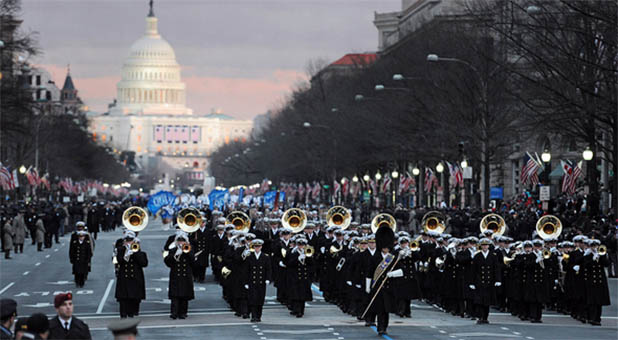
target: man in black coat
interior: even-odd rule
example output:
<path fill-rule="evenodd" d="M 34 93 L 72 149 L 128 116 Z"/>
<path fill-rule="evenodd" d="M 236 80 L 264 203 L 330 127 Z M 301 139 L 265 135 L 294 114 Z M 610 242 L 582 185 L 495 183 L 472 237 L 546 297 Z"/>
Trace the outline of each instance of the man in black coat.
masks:
<path fill-rule="evenodd" d="M 120 318 L 139 316 L 139 310 L 140 302 L 145 299 L 145 282 L 143 270 L 148 264 L 147 254 L 140 249 L 142 248 L 137 248 L 137 251 L 133 251 L 133 244 L 140 245 L 139 240 L 135 236 L 134 232 L 128 231 L 125 235 L 123 243 L 116 248 L 116 257 L 118 264 L 118 270 L 115 297 L 118 301 L 120 306 Z"/>
<path fill-rule="evenodd" d="M 268 255 L 261 252 L 262 246 L 264 242 L 260 239 L 254 239 L 251 244 L 254 250 L 253 254 L 249 255 L 247 259 L 248 269 L 248 283 L 243 287 L 248 290 L 248 303 L 252 322 L 261 322 L 262 311 L 265 299 L 266 287 L 270 283 L 271 277 L 271 261 Z"/>
<path fill-rule="evenodd" d="M 528 306 L 529 318 L 532 323 L 540 323 L 541 321 L 543 305 L 549 302 L 548 285 L 548 280 L 545 260 L 542 252 L 544 244 L 542 240 L 532 240 L 532 243 L 534 248 L 533 252 L 527 255 L 524 260 L 524 268 L 526 275 L 526 282 L 524 288 L 524 301 Z"/>
<path fill-rule="evenodd" d="M 213 274 L 216 282 L 222 282 L 221 271 L 223 264 L 223 258 L 226 246 L 228 242 L 228 238 L 226 236 L 226 228 L 223 224 L 219 224 L 215 226 L 216 233 L 212 237 L 210 241 L 210 246 L 211 262 Z"/>
<path fill-rule="evenodd" d="M 468 287 L 475 292 L 474 302 L 476 306 L 478 318 L 477 324 L 488 324 L 489 306 L 493 305 L 497 302 L 495 288 L 501 286 L 501 276 L 500 265 L 498 261 L 498 257 L 488 249 L 492 243 L 487 237 L 480 240 L 481 250 L 474 255 L 471 265 L 471 271 L 475 281 Z"/>
<path fill-rule="evenodd" d="M 289 275 L 290 280 L 288 289 L 289 293 L 288 297 L 291 302 L 292 309 L 291 314 L 299 318 L 303 316 L 305 311 L 305 302 L 312 301 L 312 292 L 311 287 L 314 269 L 314 260 L 313 256 L 306 256 L 305 251 L 308 241 L 304 238 L 298 238 L 296 241 L 296 246 L 287 257 L 285 261 Z"/>
<path fill-rule="evenodd" d="M 608 283 L 605 272 L 605 267 L 609 266 L 610 262 L 607 253 L 603 255 L 599 254 L 598 248 L 601 244 L 599 240 L 591 239 L 587 241 L 589 247 L 584 254 L 581 264 L 581 269 L 586 277 L 585 279 L 587 316 L 587 322 L 592 325 L 597 326 L 601 326 L 601 320 L 602 306 L 606 306 L 611 304 Z"/>
<path fill-rule="evenodd" d="M 169 285 L 168 297 L 171 299 L 171 312 L 170 317 L 173 319 L 186 319 L 188 311 L 188 301 L 194 299 L 194 292 L 192 268 L 194 261 L 194 252 L 190 249 L 187 251 L 185 247 L 189 245 L 188 235 L 183 232 L 179 232 L 175 238 L 175 242 L 170 246 L 170 250 L 164 260 L 165 264 L 170 268 Z"/>
<path fill-rule="evenodd" d="M 92 255 L 93 255 L 90 241 L 87 237 L 87 232 L 82 230 L 77 232 L 77 238 L 71 241 L 69 252 L 69 258 L 72 265 L 72 271 L 75 276 L 75 282 L 77 287 L 84 287 L 86 277 L 90 269 L 90 263 Z"/>
<path fill-rule="evenodd" d="M 212 235 L 209 230 L 206 229 L 206 219 L 202 218 L 201 225 L 199 229 L 190 235 L 190 242 L 194 252 L 198 254 L 194 264 L 194 270 L 195 280 L 200 283 L 204 283 L 205 281 L 206 270 L 209 264 L 209 245 Z"/>
<path fill-rule="evenodd" d="M 90 340 L 91 337 L 88 325 L 73 315 L 74 308 L 72 298 L 72 292 L 57 294 L 54 299 L 54 306 L 57 312 L 57 316 L 53 317 L 49 322 L 49 335 L 47 339 L 53 340 L 56 339 L 85 339 Z"/>
<path fill-rule="evenodd" d="M 277 301 L 283 304 L 287 304 L 289 289 L 287 289 L 287 269 L 285 263 L 285 259 L 287 255 L 291 250 L 290 245 L 290 237 L 291 233 L 290 229 L 284 228 L 279 230 L 280 241 L 273 242 L 272 252 L 273 251 L 272 263 L 273 279 L 275 287 L 277 288 Z"/>
<path fill-rule="evenodd" d="M 99 224 L 99 220 L 96 203 L 95 201 L 94 203 L 90 204 L 88 209 L 87 218 L 87 222 L 88 230 L 92 233 L 95 240 L 97 239 L 97 235 L 100 230 Z"/>

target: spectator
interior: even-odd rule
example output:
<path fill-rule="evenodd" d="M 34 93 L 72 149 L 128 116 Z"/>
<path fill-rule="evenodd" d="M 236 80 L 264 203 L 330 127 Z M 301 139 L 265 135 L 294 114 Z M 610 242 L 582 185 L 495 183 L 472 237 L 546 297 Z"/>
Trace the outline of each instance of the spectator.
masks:
<path fill-rule="evenodd" d="M 35 313 L 28 318 L 27 325 L 28 330 L 24 336 L 30 338 L 37 339 L 48 339 L 49 333 L 49 321 L 46 315 L 41 313 Z M 28 337 L 28 335 L 32 336 L 33 337 Z"/>
<path fill-rule="evenodd" d="M 13 221 L 13 228 L 15 233 L 15 237 L 13 241 L 15 249 L 15 253 L 23 253 L 23 248 L 27 231 L 27 228 L 24 219 L 24 211 L 20 210 L 15 217 Z"/>
<path fill-rule="evenodd" d="M 73 316 L 73 312 L 74 308 L 72 298 L 72 292 L 57 294 L 54 299 L 54 305 L 58 315 L 52 318 L 49 324 L 49 339 L 91 339 L 89 328 L 84 322 Z"/>
<path fill-rule="evenodd" d="M 141 320 L 138 319 L 127 318 L 123 319 L 117 320 L 109 324 L 108 327 L 114 336 L 114 340 L 133 340 L 137 338 L 138 331 L 137 326 Z"/>
<path fill-rule="evenodd" d="M 2 299 L 0 302 L 0 340 L 6 340 L 13 339 L 13 334 L 10 329 L 15 320 L 17 316 L 17 304 L 15 300 L 11 299 Z"/>
<path fill-rule="evenodd" d="M 6 222 L 3 227 L 2 232 L 3 236 L 3 249 L 5 253 L 5 259 L 11 259 L 10 254 L 10 252 L 13 248 L 13 239 L 15 235 L 15 234 L 12 223 L 12 217 L 9 216 Z"/>

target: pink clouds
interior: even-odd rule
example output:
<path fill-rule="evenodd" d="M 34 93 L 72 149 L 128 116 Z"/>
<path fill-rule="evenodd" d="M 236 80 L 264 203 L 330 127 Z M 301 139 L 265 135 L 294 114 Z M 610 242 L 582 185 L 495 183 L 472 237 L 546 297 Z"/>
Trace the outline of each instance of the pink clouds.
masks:
<path fill-rule="evenodd" d="M 187 87 L 187 106 L 193 109 L 195 114 L 208 114 L 212 108 L 220 108 L 225 113 L 240 119 L 252 119 L 255 115 L 263 113 L 275 105 L 301 81 L 306 81 L 307 77 L 303 73 L 293 70 L 284 70 L 276 69 L 271 75 L 261 78 L 240 78 L 204 77 L 188 75 L 182 78 Z M 107 111 L 107 104 L 111 102 L 116 95 L 116 85 L 121 76 L 87 77 L 80 77 L 76 72 L 72 72 L 72 77 L 81 98 L 94 111 L 103 112 Z M 46 69 L 60 88 L 62 87 L 66 73 L 66 67 L 50 64 L 41 64 L 36 66 Z M 183 73 L 188 73 L 192 69 L 188 69 Z"/>

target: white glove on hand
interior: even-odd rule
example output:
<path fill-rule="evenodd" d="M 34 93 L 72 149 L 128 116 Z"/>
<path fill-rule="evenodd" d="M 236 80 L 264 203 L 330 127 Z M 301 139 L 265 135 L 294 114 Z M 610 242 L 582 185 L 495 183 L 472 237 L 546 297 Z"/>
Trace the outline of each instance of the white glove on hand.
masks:
<path fill-rule="evenodd" d="M 361 285 L 360 284 L 356 284 L 355 287 L 359 289 L 361 288 Z"/>
<path fill-rule="evenodd" d="M 593 258 L 594 261 L 597 261 L 600 257 L 601 256 L 597 253 L 594 253 Z"/>
<path fill-rule="evenodd" d="M 424 262 L 423 266 L 426 268 L 428 267 L 428 262 Z"/>
<path fill-rule="evenodd" d="M 248 284 L 245 284 L 244 287 L 245 289 L 249 289 L 249 288 Z"/>
<path fill-rule="evenodd" d="M 591 249 L 589 248 L 585 250 L 584 255 L 585 256 L 590 255 L 588 254 L 592 253 Z"/>
<path fill-rule="evenodd" d="M 281 260 L 279 263 L 280 268 L 281 267 L 286 268 L 286 266 Z"/>
<path fill-rule="evenodd" d="M 366 293 L 369 294 L 371 290 L 371 280 L 370 278 L 366 278 L 365 283 L 366 283 L 365 288 Z"/>
<path fill-rule="evenodd" d="M 346 283 L 348 286 L 352 286 L 352 282 L 350 281 L 346 281 Z"/>
<path fill-rule="evenodd" d="M 307 256 L 303 253 L 299 255 L 298 259 L 300 260 L 304 260 L 306 257 Z"/>
<path fill-rule="evenodd" d="M 320 251 L 323 255 L 325 252 L 325 247 L 324 246 L 320 248 Z"/>
<path fill-rule="evenodd" d="M 469 288 L 473 290 L 475 290 L 475 285 L 469 285 Z"/>
<path fill-rule="evenodd" d="M 243 251 L 242 256 L 245 257 L 249 256 L 250 255 L 250 251 L 247 249 Z"/>
<path fill-rule="evenodd" d="M 580 270 L 580 266 L 579 265 L 575 265 L 574 267 L 573 265 L 573 270 L 577 272 L 578 271 Z"/>
<path fill-rule="evenodd" d="M 495 282 L 495 287 L 500 287 L 501 286 L 501 282 Z"/>
<path fill-rule="evenodd" d="M 540 263 L 544 260 L 543 257 L 537 257 L 536 259 L 536 263 Z"/>
<path fill-rule="evenodd" d="M 181 255 L 182 253 L 182 249 L 179 247 L 178 246 L 175 253 L 175 257 L 176 255 L 177 257 Z"/>
<path fill-rule="evenodd" d="M 267 280 L 265 281 L 266 285 L 269 285 L 271 283 L 269 282 L 271 281 Z"/>

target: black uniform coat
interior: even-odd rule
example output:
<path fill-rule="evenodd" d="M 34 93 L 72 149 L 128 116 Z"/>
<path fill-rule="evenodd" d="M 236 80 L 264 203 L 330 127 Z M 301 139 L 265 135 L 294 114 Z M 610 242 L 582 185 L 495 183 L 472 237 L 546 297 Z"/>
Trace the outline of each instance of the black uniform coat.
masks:
<path fill-rule="evenodd" d="M 536 262 L 537 256 L 535 253 L 525 255 L 524 260 L 524 269 L 526 273 L 526 281 L 524 287 L 524 301 L 531 303 L 545 303 L 549 302 L 548 286 L 547 281 L 547 271 L 540 265 L 542 264 Z"/>
<path fill-rule="evenodd" d="M 132 254 L 126 262 L 124 256 L 126 248 L 123 244 L 119 247 L 117 247 L 118 277 L 116 286 L 115 297 L 117 300 L 128 299 L 134 299 L 145 300 L 145 282 L 143 270 L 148 264 L 147 254 L 141 250 Z"/>
<path fill-rule="evenodd" d="M 58 316 L 53 317 L 49 322 L 49 335 L 47 339 L 49 340 L 80 339 L 85 339 L 89 340 L 91 337 L 88 325 L 73 315 L 68 332 L 65 329 L 60 321 Z"/>
<path fill-rule="evenodd" d="M 203 231 L 199 229 L 190 235 L 190 242 L 193 249 L 196 253 L 202 251 L 195 261 L 195 266 L 208 267 L 209 263 L 209 242 L 212 237 L 208 229 L 205 228 Z"/>
<path fill-rule="evenodd" d="M 252 253 L 247 259 L 249 277 L 248 278 L 248 306 L 259 306 L 264 304 L 266 289 L 266 280 L 270 281 L 272 272 L 271 269 L 271 260 L 267 254 L 261 253 L 259 258 L 257 258 L 256 254 Z"/>
<path fill-rule="evenodd" d="M 408 300 L 421 298 L 422 294 L 419 285 L 417 272 L 415 267 L 415 263 L 420 257 L 420 252 L 411 252 L 411 255 L 407 257 L 401 257 L 394 270 L 402 269 L 403 273 L 402 277 L 390 279 L 394 281 L 393 282 L 394 294 L 396 298 Z"/>
<path fill-rule="evenodd" d="M 99 224 L 99 218 L 98 216 L 96 207 L 90 207 L 88 210 L 87 218 L 87 222 L 88 230 L 91 232 L 98 232 L 100 231 Z"/>
<path fill-rule="evenodd" d="M 383 272 L 383 273 L 373 285 L 371 289 L 370 296 L 376 296 L 369 310 L 375 314 L 392 313 L 396 313 L 398 308 L 393 289 L 393 279 L 386 276 L 388 272 L 390 272 L 397 259 L 397 255 L 396 254 L 391 262 Z M 372 280 L 376 269 L 379 266 L 383 259 L 380 251 L 376 252 L 377 256 L 371 257 L 371 262 L 367 278 Z M 384 280 L 386 280 L 382 286 L 381 291 L 377 291 Z"/>
<path fill-rule="evenodd" d="M 609 266 L 609 259 L 607 254 L 599 257 L 598 261 L 593 260 L 593 254 L 589 254 L 583 257 L 582 266 L 586 269 L 584 273 L 584 279 L 586 290 L 586 304 L 591 305 L 610 305 L 610 298 L 608 284 L 605 272 L 604 267 Z"/>
<path fill-rule="evenodd" d="M 477 253 L 472 260 L 471 269 L 474 278 L 473 285 L 475 286 L 474 293 L 474 299 L 475 303 L 486 306 L 496 304 L 495 282 L 501 282 L 501 273 L 498 258 L 492 251 L 488 251 L 486 258 L 481 251 Z"/>
<path fill-rule="evenodd" d="M 282 290 L 287 292 L 286 286 L 287 282 L 287 267 L 281 267 L 279 263 L 283 263 L 285 266 L 285 261 L 291 250 L 289 246 L 289 242 L 286 244 L 283 240 L 279 240 L 273 243 L 273 249 L 272 266 L 273 278 L 275 287 Z M 284 248 L 286 256 L 284 258 L 282 250 Z"/>
<path fill-rule="evenodd" d="M 181 253 L 177 262 L 174 255 L 176 250 L 172 249 L 164 260 L 165 263 L 170 269 L 168 298 L 176 298 L 190 300 L 194 299 L 194 291 L 192 269 L 192 265 L 194 261 L 194 255 L 193 251 L 186 253 Z"/>
<path fill-rule="evenodd" d="M 90 242 L 87 238 L 80 243 L 79 239 L 74 239 L 71 243 L 69 251 L 69 255 L 70 261 L 73 265 L 72 270 L 73 274 L 87 274 L 90 270 L 90 262 L 92 255 L 92 250 Z"/>
<path fill-rule="evenodd" d="M 457 299 L 463 297 L 462 276 L 461 278 L 460 264 L 457 262 L 456 257 L 451 254 L 448 250 L 444 259 L 444 266 L 442 280 L 441 278 L 439 285 L 440 287 L 439 291 L 441 291 L 443 297 L 448 298 Z"/>
<path fill-rule="evenodd" d="M 290 300 L 305 301 L 312 301 L 312 292 L 311 287 L 314 268 L 314 261 L 313 257 L 305 257 L 303 264 L 299 259 L 300 254 L 297 250 L 286 256 L 286 263 L 290 280 L 288 290 L 289 288 L 288 297 Z"/>
<path fill-rule="evenodd" d="M 475 277 L 472 268 L 472 260 L 474 253 L 474 248 L 471 252 L 470 247 L 461 251 L 456 254 L 456 259 L 462 267 L 463 277 L 463 298 L 467 300 L 473 300 L 475 295 L 474 290 L 470 289 L 468 285 L 473 285 L 475 281 Z"/>

